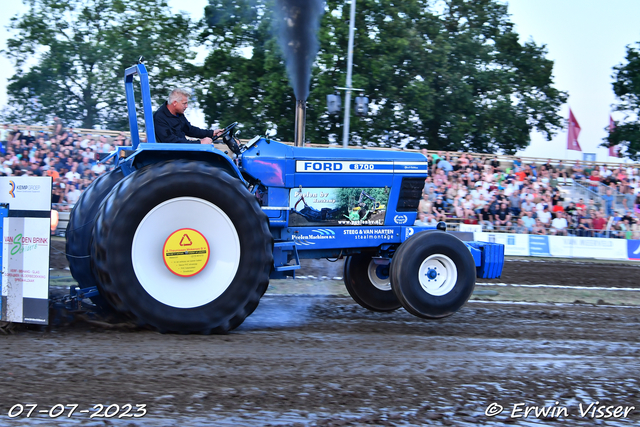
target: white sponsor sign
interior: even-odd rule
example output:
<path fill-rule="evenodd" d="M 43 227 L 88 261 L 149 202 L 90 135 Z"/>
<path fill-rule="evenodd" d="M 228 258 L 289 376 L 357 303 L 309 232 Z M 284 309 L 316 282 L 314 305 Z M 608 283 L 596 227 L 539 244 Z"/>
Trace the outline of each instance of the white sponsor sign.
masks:
<path fill-rule="evenodd" d="M 482 230 L 482 225 L 478 224 L 460 224 L 459 229 L 460 232 L 481 232 Z"/>
<path fill-rule="evenodd" d="M 2 291 L 2 320 L 7 321 L 27 323 L 47 324 L 48 320 L 49 253 L 50 247 L 50 218 L 26 218 L 6 217 L 3 224 Z"/>
<path fill-rule="evenodd" d="M 517 234 L 499 233 L 475 232 L 473 238 L 477 241 L 497 243 L 502 243 L 505 247 L 505 255 L 516 256 L 530 256 L 528 235 Z"/>
<path fill-rule="evenodd" d="M 612 259 L 628 259 L 627 252 L 627 241 L 622 239 L 604 238 L 549 236 L 549 250 L 552 256 L 557 257 L 601 258 Z"/>
<path fill-rule="evenodd" d="M 0 177 L 0 203 L 8 203 L 10 210 L 50 211 L 51 207 L 51 201 L 52 181 L 50 177 Z"/>
<path fill-rule="evenodd" d="M 629 259 L 627 239 L 577 237 L 573 236 L 534 236 L 519 234 L 476 232 L 473 237 L 477 241 L 501 243 L 505 245 L 505 255 L 514 256 L 548 256 L 566 258 L 587 258 L 610 259 Z"/>

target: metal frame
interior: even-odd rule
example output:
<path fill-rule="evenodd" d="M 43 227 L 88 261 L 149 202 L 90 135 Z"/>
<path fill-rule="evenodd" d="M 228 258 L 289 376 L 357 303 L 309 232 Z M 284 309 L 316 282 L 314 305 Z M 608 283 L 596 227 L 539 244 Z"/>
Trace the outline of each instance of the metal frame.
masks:
<path fill-rule="evenodd" d="M 133 83 L 133 76 L 138 75 L 140 79 L 144 115 L 147 140 L 148 143 L 155 143 L 155 130 L 153 120 L 153 112 L 151 103 L 149 82 L 147 70 L 144 64 L 137 64 L 125 70 L 124 80 L 125 84 L 125 89 L 133 149 L 137 149 L 140 142 Z"/>

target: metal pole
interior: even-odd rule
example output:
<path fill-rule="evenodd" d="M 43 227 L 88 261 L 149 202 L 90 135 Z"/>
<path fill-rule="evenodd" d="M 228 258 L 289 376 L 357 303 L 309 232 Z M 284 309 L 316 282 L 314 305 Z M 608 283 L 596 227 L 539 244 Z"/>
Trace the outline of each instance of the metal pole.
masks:
<path fill-rule="evenodd" d="M 347 148 L 349 140 L 350 110 L 352 78 L 353 53 L 355 18 L 355 6 L 356 0 L 351 0 L 350 17 L 349 34 L 347 62 L 346 92 L 344 121 L 343 128 L 343 148 Z"/>
<path fill-rule="evenodd" d="M 295 135 L 294 146 L 304 146 L 305 134 L 306 110 L 306 102 L 303 100 L 297 100 L 296 104 L 295 125 Z"/>

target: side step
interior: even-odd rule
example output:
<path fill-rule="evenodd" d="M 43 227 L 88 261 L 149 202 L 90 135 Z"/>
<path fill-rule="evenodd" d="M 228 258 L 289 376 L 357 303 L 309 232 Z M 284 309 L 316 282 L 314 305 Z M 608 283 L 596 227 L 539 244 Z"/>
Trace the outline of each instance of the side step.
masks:
<path fill-rule="evenodd" d="M 274 265 L 274 270 L 278 272 L 291 271 L 300 269 L 300 260 L 295 242 L 275 242 L 273 251 Z M 289 263 L 293 260 L 293 264 Z"/>

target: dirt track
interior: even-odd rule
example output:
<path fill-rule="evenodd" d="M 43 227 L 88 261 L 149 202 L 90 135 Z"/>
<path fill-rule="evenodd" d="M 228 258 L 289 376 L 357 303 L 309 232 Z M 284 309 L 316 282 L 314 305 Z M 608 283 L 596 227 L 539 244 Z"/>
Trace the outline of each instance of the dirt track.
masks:
<path fill-rule="evenodd" d="M 402 310 L 391 314 L 368 313 L 346 298 L 321 298 L 298 296 L 266 296 L 257 311 L 235 332 L 226 336 L 190 336 L 162 335 L 147 331 L 110 331 L 81 324 L 48 332 L 26 331 L 0 338 L 0 351 L 4 376 L 1 384 L 0 425 L 16 425 L 5 415 L 15 403 L 34 403 L 47 410 L 57 404 L 79 404 L 78 410 L 98 404 L 147 404 L 148 414 L 142 419 L 113 420 L 116 425 L 320 425 L 501 425 L 515 404 L 567 406 L 569 416 L 558 419 L 573 425 L 592 425 L 593 420 L 578 417 L 579 403 L 603 402 L 607 404 L 640 407 L 637 376 L 640 350 L 637 331 L 640 308 L 522 305 L 470 302 L 460 313 L 440 321 L 420 321 Z M 506 408 L 504 413 L 491 419 L 483 413 L 493 401 Z M 640 422 L 639 410 L 630 412 L 628 417 L 606 425 L 629 425 Z M 519 425 L 529 425 L 538 421 L 531 415 L 526 419 L 513 419 Z M 82 424 L 89 423 L 88 413 L 71 418 Z M 50 425 L 53 421 L 41 416 L 41 425 Z M 21 417 L 24 425 L 37 421 Z"/>
<path fill-rule="evenodd" d="M 579 413 L 591 404 L 640 408 L 638 373 L 640 369 L 639 308 L 581 305 L 513 304 L 473 301 L 453 317 L 437 321 L 420 320 L 402 310 L 389 314 L 367 312 L 346 297 L 266 295 L 255 313 L 237 330 L 227 336 L 192 336 L 164 335 L 144 330 L 111 330 L 83 323 L 46 330 L 18 330 L 14 335 L 0 336 L 0 360 L 3 374 L 0 384 L 0 426 L 34 425 L 211 426 L 339 426 L 504 425 L 637 425 L 640 421 L 640 409 L 629 409 L 626 418 L 608 418 L 605 423 Z M 522 284 L 528 274 L 537 276 L 528 283 L 548 283 L 607 286 L 632 284 L 637 267 L 574 264 L 509 262 L 505 282 Z M 6 415 L 14 404 L 38 403 L 38 410 L 48 410 L 57 404 L 78 404 L 77 412 L 97 404 L 145 404 L 147 413 L 143 418 L 89 419 L 90 413 L 52 420 L 45 415 L 11 419 Z M 509 418 L 515 404 L 555 408 L 556 419 L 539 420 L 532 411 L 528 418 Z M 493 402 L 505 408 L 501 414 L 490 418 L 484 412 Z"/>

